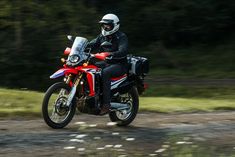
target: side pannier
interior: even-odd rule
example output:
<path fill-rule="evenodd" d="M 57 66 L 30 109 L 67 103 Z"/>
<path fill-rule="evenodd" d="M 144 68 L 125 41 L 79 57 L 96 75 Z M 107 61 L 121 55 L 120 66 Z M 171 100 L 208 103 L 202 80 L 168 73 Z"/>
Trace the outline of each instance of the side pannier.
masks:
<path fill-rule="evenodd" d="M 149 60 L 147 58 L 136 56 L 128 56 L 128 62 L 130 67 L 129 69 L 129 73 L 137 75 L 141 75 L 146 74 L 149 72 Z"/>

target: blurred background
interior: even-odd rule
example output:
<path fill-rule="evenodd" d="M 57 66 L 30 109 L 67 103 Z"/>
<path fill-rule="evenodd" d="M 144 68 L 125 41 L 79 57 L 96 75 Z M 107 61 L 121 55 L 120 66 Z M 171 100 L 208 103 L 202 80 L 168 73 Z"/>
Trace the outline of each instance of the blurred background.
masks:
<path fill-rule="evenodd" d="M 130 41 L 129 52 L 133 54 L 148 57 L 151 63 L 150 76 L 149 74 L 150 84 L 157 78 L 221 78 L 234 78 L 235 60 L 235 2 L 231 0 L 222 1 L 210 0 L 147 0 L 149 1 L 135 0 L 111 1 L 105 0 L 81 0 L 77 1 L 67 0 L 59 0 L 41 1 L 35 0 L 23 1 L 0 0 L 0 21 L 0 69 L 1 75 L 0 79 L 2 87 L 19 88 L 26 88 L 34 90 L 45 90 L 51 83 L 49 76 L 61 66 L 60 59 L 63 55 L 63 51 L 67 46 L 71 46 L 66 37 L 67 34 L 86 37 L 90 40 L 96 37 L 100 32 L 100 27 L 98 21 L 107 13 L 114 13 L 120 18 L 121 24 L 121 30 L 127 34 Z"/>
<path fill-rule="evenodd" d="M 235 111 L 235 0 L 124 0 L 120 1 L 100 0 L 0 0 L 0 114 L 0 118 L 25 117 L 41 117 L 41 106 L 45 91 L 54 81 L 48 77 L 63 66 L 59 58 L 63 57 L 64 48 L 72 46 L 66 36 L 69 35 L 86 37 L 90 40 L 96 37 L 100 32 L 99 20 L 107 13 L 113 13 L 117 15 L 121 22 L 120 30 L 126 33 L 129 39 L 129 53 L 149 58 L 150 62 L 150 72 L 146 79 L 149 87 L 140 99 L 140 111 L 150 111 L 155 113 L 147 114 L 139 114 L 140 117 L 132 127 L 125 129 L 120 129 L 122 136 L 136 137 L 136 143 L 131 143 L 129 148 L 138 146 L 144 151 L 163 143 L 155 153 L 160 153 L 167 149 L 165 153 L 171 156 L 192 156 L 193 152 L 197 156 L 235 156 L 234 137 L 234 112 L 217 112 L 221 111 Z M 20 154 L 32 156 L 32 152 L 46 153 L 43 151 L 58 152 L 65 152 L 59 147 L 55 147 L 58 140 L 52 140 L 49 135 L 45 135 L 45 127 L 41 120 L 23 123 L 18 121 L 12 123 L 12 121 L 1 122 L 1 151 L 5 152 L 6 156 L 13 152 L 14 156 Z M 108 137 L 106 133 L 109 128 L 104 127 L 106 131 L 93 131 L 103 137 Z M 26 129 L 25 134 L 16 133 L 13 131 L 21 128 Z M 118 139 L 109 136 L 107 140 L 113 142 Z M 55 138 L 62 137 L 48 131 Z M 95 146 L 88 141 L 88 149 Z M 92 118 L 91 125 L 99 119 Z M 103 119 L 99 125 L 100 129 L 104 123 Z M 182 113 L 189 113 L 185 119 Z M 187 140 L 195 139 L 191 148 L 192 142 Z M 69 130 L 65 129 L 66 137 Z M 43 139 L 50 141 L 46 144 Z M 87 116 L 82 120 L 87 121 Z M 143 125 L 137 125 L 142 121 Z M 7 127 L 13 126 L 12 130 Z M 188 132 L 189 137 L 184 134 Z M 204 111 L 208 113 L 206 117 Z M 24 145 L 25 141 L 29 145 Z M 89 134 L 93 135 L 92 130 Z M 11 130 L 12 134 L 8 134 Z"/>

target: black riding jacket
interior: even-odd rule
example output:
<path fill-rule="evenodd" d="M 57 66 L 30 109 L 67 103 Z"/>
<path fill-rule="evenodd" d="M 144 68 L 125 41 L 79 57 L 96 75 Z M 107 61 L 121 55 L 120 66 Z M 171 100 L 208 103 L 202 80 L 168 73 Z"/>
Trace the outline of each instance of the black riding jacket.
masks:
<path fill-rule="evenodd" d="M 92 40 L 88 45 L 92 50 L 92 51 L 105 52 L 110 52 L 113 57 L 112 60 L 108 61 L 109 64 L 114 64 L 118 63 L 125 64 L 127 63 L 128 43 L 128 39 L 126 35 L 122 32 L 118 31 L 117 32 L 109 36 L 103 36 L 102 34 L 98 35 L 98 37 Z M 105 48 L 101 47 L 101 44 L 106 41 L 111 42 L 112 44 L 112 46 L 108 48 Z"/>

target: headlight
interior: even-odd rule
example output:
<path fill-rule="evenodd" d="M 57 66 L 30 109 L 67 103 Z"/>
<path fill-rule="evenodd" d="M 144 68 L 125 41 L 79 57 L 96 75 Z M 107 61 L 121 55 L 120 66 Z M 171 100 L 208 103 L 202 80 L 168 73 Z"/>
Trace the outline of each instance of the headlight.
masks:
<path fill-rule="evenodd" d="M 69 57 L 69 61 L 72 63 L 75 63 L 79 61 L 80 57 L 77 55 L 72 55 Z"/>

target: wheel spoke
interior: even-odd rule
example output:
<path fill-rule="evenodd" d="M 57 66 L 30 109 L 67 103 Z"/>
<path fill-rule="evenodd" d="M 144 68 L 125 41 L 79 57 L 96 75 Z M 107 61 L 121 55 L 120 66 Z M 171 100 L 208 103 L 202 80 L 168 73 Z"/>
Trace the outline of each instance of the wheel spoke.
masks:
<path fill-rule="evenodd" d="M 53 96 L 56 96 L 55 100 L 52 103 L 52 104 L 49 103 L 48 106 L 48 108 L 50 104 L 52 107 L 52 110 L 50 118 L 53 122 L 57 123 L 61 123 L 66 119 L 70 112 L 68 111 L 64 111 L 65 109 L 64 103 L 68 102 L 67 101 L 68 94 L 69 92 L 65 89 L 61 88 L 63 89 L 59 89 L 58 92 L 56 92 L 51 95 L 56 94 L 56 95 Z M 57 94 L 55 93 L 59 93 Z M 53 101 L 53 98 L 52 99 Z"/>
<path fill-rule="evenodd" d="M 71 105 L 69 108 L 66 106 L 69 92 L 71 91 L 71 87 L 69 85 L 62 82 L 58 82 L 58 83 L 53 84 L 47 91 L 45 94 L 42 105 L 42 111 L 44 120 L 48 125 L 49 126 L 56 129 L 65 127 L 72 119 L 74 115 L 76 110 L 76 106 L 75 105 L 76 101 L 74 98 Z"/>
<path fill-rule="evenodd" d="M 122 101 L 119 103 L 124 103 L 130 105 L 130 108 L 122 111 L 116 111 L 116 112 L 117 117 L 121 120 L 124 120 L 129 118 L 131 114 L 133 101 L 131 95 L 127 93 L 128 94 L 124 94 L 120 96 L 121 98 L 120 100 Z"/>
<path fill-rule="evenodd" d="M 53 109 L 52 114 L 50 118 L 55 122 L 58 122 L 58 115 L 55 111 L 55 109 Z"/>

